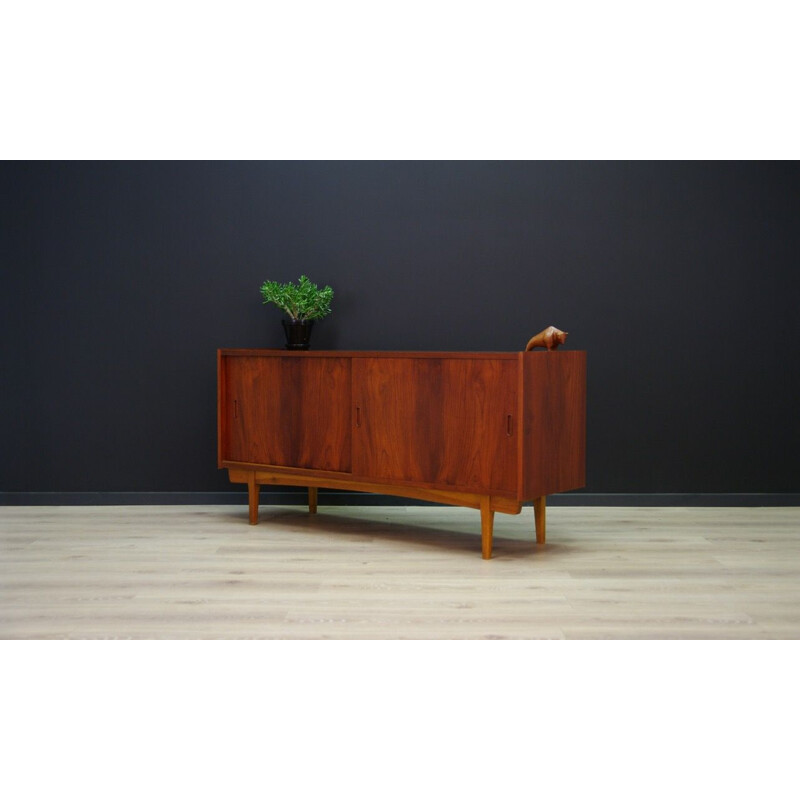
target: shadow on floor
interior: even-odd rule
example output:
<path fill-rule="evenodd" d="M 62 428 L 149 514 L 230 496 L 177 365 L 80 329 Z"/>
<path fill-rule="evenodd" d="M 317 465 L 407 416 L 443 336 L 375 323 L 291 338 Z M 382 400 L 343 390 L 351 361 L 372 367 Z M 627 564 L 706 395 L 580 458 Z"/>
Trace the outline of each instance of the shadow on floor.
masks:
<path fill-rule="evenodd" d="M 400 521 L 396 516 L 383 514 L 377 509 L 358 508 L 357 516 L 348 516 L 343 508 L 331 513 L 322 508 L 313 516 L 303 508 L 262 508 L 259 513 L 259 523 L 255 527 L 248 524 L 246 508 L 242 511 L 232 507 L 215 513 L 220 520 L 230 520 L 232 524 L 243 524 L 248 534 L 256 534 L 273 523 L 288 527 L 299 536 L 340 534 L 356 542 L 374 542 L 378 547 L 381 541 L 402 542 L 410 546 L 466 553 L 481 557 L 480 515 L 475 511 L 475 520 L 466 520 L 460 517 L 421 525 L 412 512 L 407 520 Z M 535 542 L 534 520 L 530 518 L 530 532 L 524 533 L 518 530 L 505 530 L 495 521 L 492 559 L 511 558 L 550 557 L 570 548 L 564 545 L 549 543 L 539 547 Z"/>

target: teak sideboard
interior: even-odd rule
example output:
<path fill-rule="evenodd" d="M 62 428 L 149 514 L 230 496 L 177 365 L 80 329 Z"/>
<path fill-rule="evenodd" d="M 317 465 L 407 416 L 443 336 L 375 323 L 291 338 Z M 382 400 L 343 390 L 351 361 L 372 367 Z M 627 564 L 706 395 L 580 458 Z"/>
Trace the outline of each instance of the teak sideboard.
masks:
<path fill-rule="evenodd" d="M 309 351 L 222 349 L 218 351 L 218 467 L 228 469 L 231 482 L 248 485 L 250 524 L 257 524 L 260 485 L 307 486 L 309 511 L 316 512 L 318 488 L 366 491 L 480 509 L 483 558 L 491 558 L 494 512 L 518 514 L 524 502 L 533 501 L 537 543 L 545 543 L 545 496 L 585 486 L 586 354 L 582 351 L 540 351 L 509 353 Z"/>

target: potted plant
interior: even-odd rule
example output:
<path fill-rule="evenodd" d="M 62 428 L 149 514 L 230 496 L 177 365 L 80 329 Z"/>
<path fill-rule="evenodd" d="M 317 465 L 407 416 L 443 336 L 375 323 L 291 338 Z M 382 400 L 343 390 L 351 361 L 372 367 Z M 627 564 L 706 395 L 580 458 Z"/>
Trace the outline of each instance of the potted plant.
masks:
<path fill-rule="evenodd" d="M 333 291 L 330 285 L 320 289 L 305 276 L 301 275 L 298 283 L 281 283 L 274 281 L 265 281 L 260 288 L 264 304 L 272 303 L 277 306 L 289 316 L 289 320 L 282 320 L 287 342 L 286 349 L 309 350 L 309 342 L 314 320 L 323 318 L 330 313 Z"/>

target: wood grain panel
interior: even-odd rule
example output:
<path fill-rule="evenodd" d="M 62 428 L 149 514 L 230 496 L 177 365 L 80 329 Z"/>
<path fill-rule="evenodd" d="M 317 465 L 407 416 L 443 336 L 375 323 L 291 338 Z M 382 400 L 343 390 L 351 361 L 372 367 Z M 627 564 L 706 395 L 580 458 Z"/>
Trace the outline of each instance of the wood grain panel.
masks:
<path fill-rule="evenodd" d="M 314 359 L 325 358 L 357 358 L 361 357 L 382 358 L 447 359 L 488 360 L 503 360 L 516 361 L 518 354 L 513 352 L 465 351 L 461 352 L 427 351 L 372 351 L 330 350 L 288 351 L 284 349 L 261 349 L 221 348 L 219 351 L 222 356 L 292 357 L 298 359 L 310 358 Z"/>
<path fill-rule="evenodd" d="M 481 493 L 502 492 L 516 494 L 517 416 L 517 359 L 393 358 L 354 358 L 353 374 L 354 390 L 353 474 L 377 480 L 393 480 L 454 488 Z"/>
<path fill-rule="evenodd" d="M 550 494 L 580 488 L 585 485 L 586 432 L 586 353 L 582 351 L 530 352 L 522 354 L 524 395 L 522 456 L 523 466 L 521 500 L 528 500 Z"/>
<path fill-rule="evenodd" d="M 346 472 L 350 470 L 351 435 L 350 405 L 351 361 L 347 358 L 314 358 L 239 356 L 223 357 L 222 426 L 221 460 L 249 463 Z"/>

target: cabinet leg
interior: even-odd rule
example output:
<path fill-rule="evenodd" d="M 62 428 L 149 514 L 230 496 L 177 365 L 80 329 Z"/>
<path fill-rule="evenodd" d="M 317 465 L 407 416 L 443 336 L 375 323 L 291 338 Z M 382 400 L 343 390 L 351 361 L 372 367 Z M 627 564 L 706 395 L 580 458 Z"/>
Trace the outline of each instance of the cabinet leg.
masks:
<path fill-rule="evenodd" d="M 536 536 L 537 544 L 545 544 L 546 534 L 546 496 L 541 496 L 533 500 L 534 509 Z"/>
<path fill-rule="evenodd" d="M 317 503 L 318 491 L 317 487 L 308 487 L 308 499 L 309 513 L 314 515 L 317 511 Z"/>
<path fill-rule="evenodd" d="M 256 525 L 258 521 L 259 499 L 259 486 L 255 481 L 255 474 L 251 473 L 248 478 L 249 521 L 251 525 Z"/>
<path fill-rule="evenodd" d="M 481 498 L 481 503 L 480 507 L 481 517 L 482 555 L 482 559 L 490 559 L 492 554 L 493 528 L 494 512 L 490 507 L 490 497 Z"/>

